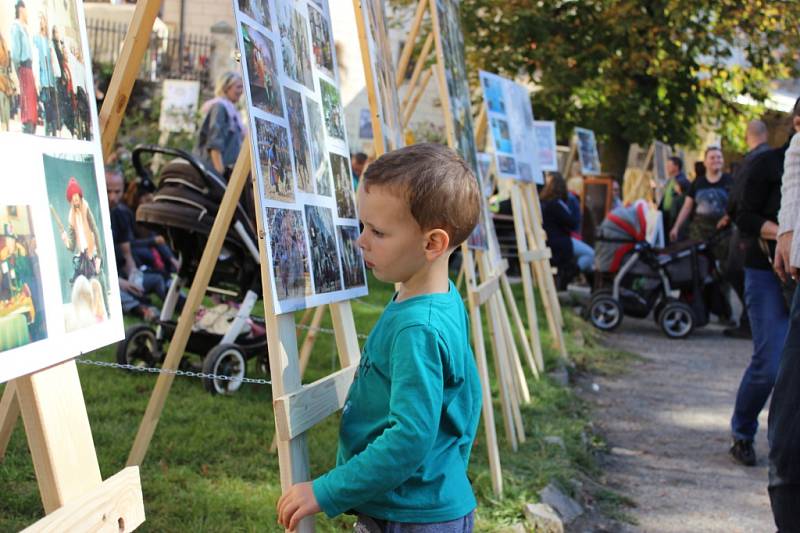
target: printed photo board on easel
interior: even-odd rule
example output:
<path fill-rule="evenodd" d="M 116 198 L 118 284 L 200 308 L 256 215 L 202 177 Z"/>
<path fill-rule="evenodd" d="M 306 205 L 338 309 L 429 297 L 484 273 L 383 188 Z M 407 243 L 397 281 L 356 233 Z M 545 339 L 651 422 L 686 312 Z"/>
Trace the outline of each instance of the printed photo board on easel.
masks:
<path fill-rule="evenodd" d="M 82 4 L 76 0 L 2 0 L 0 12 L 0 157 L 6 168 L 0 175 L 0 367 L 0 383 L 24 375 L 112 343 L 123 337 L 123 324 L 94 93 Z"/>
<path fill-rule="evenodd" d="M 433 23 L 436 29 L 435 35 L 439 75 L 445 82 L 448 95 L 448 104 L 445 104 L 446 127 L 458 152 L 469 165 L 476 177 L 480 182 L 480 172 L 477 156 L 477 148 L 471 109 L 470 93 L 464 56 L 464 46 L 459 15 L 459 4 L 457 0 L 432 0 L 436 8 L 431 10 Z M 488 249 L 487 225 L 490 218 L 484 201 L 480 221 L 468 241 L 468 246 L 477 249 Z"/>
<path fill-rule="evenodd" d="M 555 172 L 559 170 L 558 149 L 556 139 L 556 123 L 552 121 L 535 121 L 533 122 L 536 142 L 536 153 L 538 158 L 540 169 L 545 172 Z"/>
<path fill-rule="evenodd" d="M 594 132 L 588 129 L 576 127 L 575 132 L 577 140 L 577 149 L 582 175 L 591 176 L 596 176 L 600 174 L 601 170 L 600 161 Z"/>
<path fill-rule="evenodd" d="M 528 89 L 523 86 L 503 77 L 483 71 L 478 71 L 496 160 L 496 166 L 499 177 L 543 184 L 544 177 L 540 168 L 537 153 L 532 147 L 537 147 L 537 140 L 535 135 L 533 115 Z"/>
<path fill-rule="evenodd" d="M 370 109 L 376 111 L 372 113 L 372 132 L 381 132 L 381 136 L 375 136 L 375 154 L 379 155 L 404 146 L 403 131 L 400 115 L 400 106 L 397 91 L 384 3 L 383 0 L 361 0 L 360 9 L 356 9 L 357 24 L 362 47 L 362 55 L 366 82 L 372 86 L 367 92 L 370 100 Z"/>
<path fill-rule="evenodd" d="M 328 4 L 326 0 L 249 0 L 240 0 L 235 11 L 239 44 L 242 51 L 254 169 L 265 228 L 268 235 L 266 262 L 272 279 L 274 310 L 280 314 L 348 299 L 366 294 L 366 271 L 357 245 L 358 227 L 352 178 Z"/>

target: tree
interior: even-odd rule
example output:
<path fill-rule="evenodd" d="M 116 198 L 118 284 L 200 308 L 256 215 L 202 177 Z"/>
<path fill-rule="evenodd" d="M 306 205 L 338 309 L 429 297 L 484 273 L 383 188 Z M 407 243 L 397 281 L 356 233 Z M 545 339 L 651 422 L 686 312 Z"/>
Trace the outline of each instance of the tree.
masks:
<path fill-rule="evenodd" d="M 725 140 L 740 148 L 747 119 L 760 115 L 772 81 L 797 76 L 800 53 L 800 3 L 759 0 L 461 0 L 461 15 L 469 70 L 476 78 L 478 68 L 514 78 L 528 78 L 539 88 L 532 96 L 535 117 L 557 120 L 560 138 L 566 139 L 575 125 L 593 128 L 607 146 L 622 153 L 630 142 L 646 144 L 655 139 L 674 144 L 695 145 L 698 125 L 705 124 L 720 132 Z M 745 96 L 756 105 L 741 102 Z"/>

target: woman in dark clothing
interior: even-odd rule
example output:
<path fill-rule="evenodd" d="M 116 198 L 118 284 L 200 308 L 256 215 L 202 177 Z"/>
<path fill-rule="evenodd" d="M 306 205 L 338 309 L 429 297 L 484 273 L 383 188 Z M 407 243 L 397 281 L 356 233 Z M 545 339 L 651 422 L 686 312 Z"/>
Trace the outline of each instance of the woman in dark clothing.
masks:
<path fill-rule="evenodd" d="M 571 237 L 571 232 L 576 231 L 579 222 L 571 211 L 568 204 L 566 181 L 559 174 L 553 174 L 541 194 L 542 212 L 542 224 L 547 236 L 547 245 L 551 251 L 551 264 L 558 269 L 559 277 L 559 286 L 565 286 L 568 281 L 569 273 L 575 270 L 573 263 L 573 247 Z"/>

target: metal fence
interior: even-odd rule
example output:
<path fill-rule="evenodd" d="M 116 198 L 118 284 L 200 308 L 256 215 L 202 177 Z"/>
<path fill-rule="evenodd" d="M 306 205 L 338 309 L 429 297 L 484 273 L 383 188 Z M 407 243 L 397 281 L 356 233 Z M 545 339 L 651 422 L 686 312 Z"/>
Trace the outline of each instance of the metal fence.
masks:
<path fill-rule="evenodd" d="M 167 36 L 152 33 L 149 45 L 140 69 L 139 78 L 151 81 L 159 81 L 165 79 L 176 79 L 199 80 L 202 87 L 209 87 L 212 83 L 210 71 L 212 57 L 214 50 L 214 43 L 210 37 L 193 35 Z M 115 64 L 121 51 L 128 27 L 125 23 L 103 20 L 87 20 L 87 30 L 93 62 Z"/>

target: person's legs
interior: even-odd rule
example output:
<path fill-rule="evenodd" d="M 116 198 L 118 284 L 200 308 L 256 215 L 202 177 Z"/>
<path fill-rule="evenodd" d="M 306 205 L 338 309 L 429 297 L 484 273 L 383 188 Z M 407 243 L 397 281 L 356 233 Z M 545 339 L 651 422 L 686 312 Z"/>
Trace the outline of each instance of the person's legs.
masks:
<path fill-rule="evenodd" d="M 431 523 L 404 523 L 374 519 L 361 515 L 359 515 L 355 528 L 356 533 L 472 533 L 474 526 L 474 511 L 462 517 L 451 521 Z"/>
<path fill-rule="evenodd" d="M 154 294 L 163 300 L 166 294 L 166 284 L 162 275 L 158 273 L 147 271 L 149 272 L 143 272 L 143 287 L 145 295 Z"/>
<path fill-rule="evenodd" d="M 573 255 L 577 263 L 579 270 L 584 273 L 594 271 L 594 258 L 595 254 L 592 247 L 579 239 L 572 238 L 573 251 Z"/>
<path fill-rule="evenodd" d="M 734 412 L 731 422 L 732 434 L 735 440 L 752 441 L 756 433 L 758 425 L 757 419 L 773 388 L 788 325 L 788 316 L 783 298 L 779 281 L 772 271 L 745 268 L 745 298 L 753 333 L 753 356 L 739 386 Z"/>

